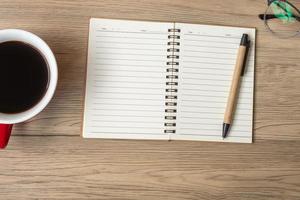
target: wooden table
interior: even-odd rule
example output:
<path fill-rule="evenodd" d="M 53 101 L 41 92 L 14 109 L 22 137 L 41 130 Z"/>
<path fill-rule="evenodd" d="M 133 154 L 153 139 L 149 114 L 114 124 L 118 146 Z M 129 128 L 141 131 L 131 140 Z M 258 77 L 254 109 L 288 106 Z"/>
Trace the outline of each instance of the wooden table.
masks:
<path fill-rule="evenodd" d="M 266 9 L 266 0 L 151 0 L 131 0 L 0 0 L 0 28 L 18 28 L 27 30 L 39 35 L 48 43 L 55 53 L 59 67 L 59 82 L 56 95 L 46 110 L 28 122 L 16 125 L 8 148 L 0 152 L 0 199 L 116 199 L 154 200 L 158 199 L 233 200 L 272 200 L 276 199 L 299 200 L 300 196 L 300 46 L 300 37 L 289 39 L 278 39 L 267 32 L 262 22 L 256 17 Z M 257 27 L 255 103 L 255 122 L 254 126 L 255 140 L 254 144 L 228 144 L 207 142 L 153 141 L 85 140 L 80 137 L 81 119 L 83 108 L 83 95 L 87 48 L 88 24 L 90 17 L 167 21 Z M 300 7 L 300 0 L 294 0 L 297 6 Z"/>

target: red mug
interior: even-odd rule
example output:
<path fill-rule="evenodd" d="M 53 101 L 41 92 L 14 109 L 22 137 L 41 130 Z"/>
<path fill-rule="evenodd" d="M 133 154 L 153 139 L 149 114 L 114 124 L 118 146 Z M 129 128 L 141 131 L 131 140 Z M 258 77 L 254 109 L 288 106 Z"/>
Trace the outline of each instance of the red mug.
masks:
<path fill-rule="evenodd" d="M 42 99 L 36 104 L 34 106 L 23 112 L 14 113 L 10 114 L 0 112 L 0 150 L 6 147 L 8 143 L 11 133 L 13 125 L 14 124 L 26 121 L 35 116 L 43 110 L 48 104 L 52 98 L 54 94 L 56 88 L 58 76 L 56 60 L 53 53 L 49 47 L 42 39 L 35 35 L 29 32 L 17 29 L 5 29 L 0 31 L 0 43 L 12 41 L 17 41 L 25 43 L 30 45 L 36 49 L 44 58 L 47 63 L 49 75 L 48 80 L 48 86 Z"/>

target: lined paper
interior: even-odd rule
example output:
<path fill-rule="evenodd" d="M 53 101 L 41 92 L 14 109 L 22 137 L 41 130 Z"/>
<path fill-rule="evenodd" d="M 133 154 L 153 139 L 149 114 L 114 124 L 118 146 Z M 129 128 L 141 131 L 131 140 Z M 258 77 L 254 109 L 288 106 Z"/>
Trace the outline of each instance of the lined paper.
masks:
<path fill-rule="evenodd" d="M 120 20 L 91 19 L 90 25 L 86 90 L 84 119 L 83 130 L 83 137 L 90 138 L 108 138 L 131 139 L 169 139 L 168 135 L 164 133 L 165 100 L 166 62 L 168 35 L 168 28 L 173 26 L 173 23 L 158 23 Z"/>
<path fill-rule="evenodd" d="M 253 100 L 254 69 L 255 29 L 215 26 L 199 25 L 176 23 L 176 28 L 181 29 L 180 38 L 180 62 L 178 103 L 177 126 L 176 134 L 172 135 L 172 139 L 216 141 L 241 142 L 249 143 L 252 142 Z M 243 33 L 249 34 L 251 43 L 245 75 L 242 80 L 240 93 L 232 127 L 229 135 L 224 141 L 222 137 L 222 127 L 225 110 L 238 50 L 241 37 Z"/>

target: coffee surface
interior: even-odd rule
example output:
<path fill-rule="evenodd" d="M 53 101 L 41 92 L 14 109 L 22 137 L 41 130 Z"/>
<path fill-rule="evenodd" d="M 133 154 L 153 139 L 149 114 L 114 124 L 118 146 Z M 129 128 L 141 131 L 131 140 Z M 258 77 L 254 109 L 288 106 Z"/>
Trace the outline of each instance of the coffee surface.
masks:
<path fill-rule="evenodd" d="M 17 113 L 25 111 L 35 106 L 43 97 L 48 87 L 49 75 L 48 66 L 46 60 L 40 52 L 30 45 L 22 42 L 14 41 L 0 43 L 0 112 L 5 113 Z"/>

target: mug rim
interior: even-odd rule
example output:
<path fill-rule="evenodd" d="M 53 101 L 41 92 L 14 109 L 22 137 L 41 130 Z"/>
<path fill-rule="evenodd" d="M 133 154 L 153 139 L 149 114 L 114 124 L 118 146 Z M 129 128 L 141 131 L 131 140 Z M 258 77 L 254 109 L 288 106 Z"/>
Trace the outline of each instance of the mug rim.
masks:
<path fill-rule="evenodd" d="M 55 57 L 52 51 L 45 41 L 36 35 L 30 32 L 19 29 L 4 29 L 0 31 L 0 43 L 11 41 L 17 41 L 26 43 L 30 45 L 39 51 L 39 52 L 44 58 L 47 63 L 48 67 L 49 74 L 48 87 L 45 92 L 43 96 L 37 104 L 27 110 L 21 112 L 15 113 L 0 113 L 0 123 L 5 124 L 13 124 L 23 122 L 28 120 L 40 113 L 50 102 L 55 92 L 57 84 L 58 77 L 57 64 Z"/>

